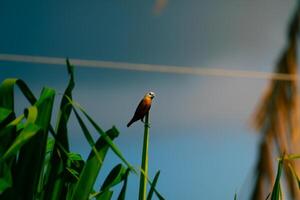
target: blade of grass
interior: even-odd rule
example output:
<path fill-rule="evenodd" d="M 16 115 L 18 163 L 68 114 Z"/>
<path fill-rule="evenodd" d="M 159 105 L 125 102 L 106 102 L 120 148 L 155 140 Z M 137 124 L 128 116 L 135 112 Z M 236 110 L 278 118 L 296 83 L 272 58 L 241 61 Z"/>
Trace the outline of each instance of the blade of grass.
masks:
<path fill-rule="evenodd" d="M 26 143 L 35 135 L 40 131 L 40 127 L 34 124 L 30 123 L 22 130 L 20 134 L 16 139 L 12 145 L 10 147 L 4 154 L 1 158 L 0 161 L 3 162 L 3 161 L 11 156 L 16 154 L 25 143 Z"/>
<path fill-rule="evenodd" d="M 271 200 L 280 200 L 281 198 L 281 194 L 280 179 L 282 171 L 283 166 L 281 165 L 283 165 L 282 160 L 278 162 L 278 167 L 277 174 L 273 188 L 272 194 L 271 196 Z"/>
<path fill-rule="evenodd" d="M 0 129 L 0 155 L 3 155 L 11 145 L 17 135 L 24 127 L 23 123 L 20 122 L 24 119 L 24 114 L 23 114 L 16 118 L 4 127 Z"/>
<path fill-rule="evenodd" d="M 25 127 L 17 137 L 9 148 L 3 155 L 0 159 L 0 161 L 2 161 L 13 155 L 15 155 L 20 149 L 23 145 L 23 144 L 27 143 L 30 139 L 40 131 L 40 127 L 39 126 L 34 124 L 38 114 L 37 107 L 35 106 L 31 106 L 25 110 L 25 115 L 27 118 L 27 120 L 24 126 L 26 126 Z"/>
<path fill-rule="evenodd" d="M 124 200 L 125 198 L 126 191 L 127 185 L 127 181 L 130 170 L 128 167 L 126 170 L 126 168 L 121 165 L 123 164 L 118 164 L 118 165 L 114 167 L 106 178 L 104 182 L 101 187 L 100 192 L 97 192 L 91 195 L 90 194 L 90 199 L 94 198 L 95 196 L 98 200 L 98 197 L 102 196 L 114 186 L 122 182 L 122 181 L 124 182 L 122 188 L 118 197 L 118 200 Z"/>
<path fill-rule="evenodd" d="M 95 147 L 95 143 L 92 137 L 84 123 L 82 119 L 79 115 L 77 111 L 74 108 L 74 112 L 77 119 L 86 139 L 94 152 L 99 162 L 101 163 L 103 162 L 99 154 L 98 153 L 97 149 Z"/>
<path fill-rule="evenodd" d="M 69 173 L 67 177 L 68 182 L 72 183 L 75 187 L 75 183 L 77 183 L 79 179 L 79 176 L 83 168 L 85 163 L 82 158 L 81 155 L 76 153 L 70 152 L 69 154 L 68 152 L 68 157 L 67 164 L 66 168 Z"/>
<path fill-rule="evenodd" d="M 147 200 L 151 200 L 154 192 L 154 190 L 156 186 L 160 173 L 160 171 L 158 171 L 155 176 L 153 180 L 152 184 L 147 197 Z"/>
<path fill-rule="evenodd" d="M 124 181 L 122 182 L 124 182 L 121 190 L 117 200 L 125 200 L 126 192 L 127 187 L 128 177 L 130 170 L 128 167 L 127 169 L 124 176 Z"/>
<path fill-rule="evenodd" d="M 67 97 L 69 100 L 69 101 L 73 106 L 73 107 L 75 111 L 77 107 L 80 111 L 81 111 L 92 125 L 96 130 L 104 139 L 109 145 L 113 152 L 126 164 L 128 168 L 135 173 L 137 173 L 135 169 L 132 166 L 125 158 L 122 154 L 122 153 L 119 149 L 112 141 L 107 135 L 97 124 L 87 113 L 79 104 L 75 102 L 71 99 Z"/>
<path fill-rule="evenodd" d="M 35 123 L 36 120 L 38 115 L 38 110 L 36 106 L 32 106 L 28 107 L 26 110 L 25 108 L 24 114 L 27 120 L 25 124 L 24 125 L 24 126 L 28 126 L 26 125 L 30 123 Z"/>
<path fill-rule="evenodd" d="M 144 173 L 141 173 L 140 176 L 139 196 L 139 200 L 146 200 L 147 190 L 147 186 L 148 168 L 148 155 L 149 137 L 149 112 L 148 112 L 145 117 L 144 132 L 143 148 L 142 153 L 142 161 L 141 168 Z"/>
<path fill-rule="evenodd" d="M 67 69 L 69 76 L 69 81 L 66 89 L 65 90 L 61 100 L 59 113 L 56 130 L 57 130 L 57 139 L 64 147 L 64 148 L 68 150 L 69 148 L 67 132 L 67 123 L 72 110 L 72 106 L 70 105 L 68 99 L 65 97 L 70 97 L 68 98 L 72 99 L 72 92 L 75 86 L 74 77 L 74 66 L 71 65 L 68 59 L 66 59 Z"/>
<path fill-rule="evenodd" d="M 107 152 L 109 148 L 109 146 L 106 141 L 103 137 L 100 137 L 96 143 L 95 148 L 97 152 L 98 157 L 93 149 L 90 153 L 90 154 L 82 171 L 79 177 L 79 180 L 76 185 L 74 191 L 72 198 L 73 200 L 84 199 L 88 199 L 90 193 L 93 189 L 93 186 L 95 182 L 103 163 L 99 161 L 99 157 L 102 162 L 104 160 Z M 116 128 L 115 129 L 114 127 L 106 132 L 107 136 L 112 140 L 117 137 L 119 133 Z"/>
<path fill-rule="evenodd" d="M 123 164 L 118 164 L 112 169 L 106 178 L 101 187 L 100 191 L 104 191 L 109 189 L 115 185 L 120 183 L 124 178 L 124 176 L 126 172 L 126 168 L 121 165 Z"/>
<path fill-rule="evenodd" d="M 153 185 L 153 182 L 149 179 L 148 174 L 147 176 L 141 168 L 137 169 L 139 170 L 139 172 L 143 174 L 147 179 L 148 184 L 151 186 Z M 158 192 L 154 186 L 153 187 L 154 193 L 155 193 L 159 200 L 165 200 L 163 196 Z"/>
<path fill-rule="evenodd" d="M 53 153 L 51 160 L 51 164 L 47 172 L 45 177 L 47 185 L 45 192 L 43 195 L 46 200 L 50 199 L 55 200 L 61 197 L 62 191 L 67 190 L 65 176 L 61 176 L 64 172 L 64 168 L 66 164 L 67 159 L 67 155 L 69 151 L 68 132 L 67 124 L 72 110 L 72 106 L 68 102 L 67 96 L 72 99 L 72 92 L 75 86 L 74 77 L 74 67 L 70 63 L 68 59 L 66 59 L 67 71 L 68 71 L 69 79 L 67 87 L 65 90 L 60 103 L 60 109 L 58 114 L 55 132 L 52 128 L 50 130 L 53 135 L 55 139 L 55 143 Z"/>
<path fill-rule="evenodd" d="M 48 88 L 44 88 L 41 93 L 39 100 L 35 104 L 38 111 L 38 115 L 35 121 L 35 125 L 39 126 L 41 130 L 36 134 L 25 144 L 23 146 L 20 151 L 16 168 L 16 174 L 14 182 L 16 191 L 13 193 L 18 196 L 16 198 L 21 197 L 27 199 L 34 199 L 38 192 L 37 190 L 40 178 L 43 168 L 43 164 L 45 157 L 46 146 L 47 140 L 48 131 L 50 126 L 50 122 L 55 93 L 53 89 Z"/>
<path fill-rule="evenodd" d="M 10 110 L 14 110 L 14 85 L 17 85 L 23 94 L 30 103 L 32 105 L 37 101 L 33 94 L 26 84 L 25 83 L 25 82 L 20 79 L 17 79 L 11 78 L 9 79 L 5 79 L 0 86 L 0 107 L 6 108 Z"/>
<path fill-rule="evenodd" d="M 0 106 L 0 128 L 4 127 L 6 125 L 15 118 L 15 116 L 13 112 L 11 112 L 13 111 L 5 108 L 1 108 Z"/>
<path fill-rule="evenodd" d="M 113 193 L 113 191 L 108 190 L 103 193 L 99 194 L 96 198 L 98 200 L 111 200 Z"/>
<path fill-rule="evenodd" d="M 47 173 L 48 168 L 49 168 L 51 163 L 50 162 L 51 156 L 53 152 L 53 149 L 55 141 L 53 138 L 48 137 L 47 142 L 46 148 L 45 157 L 43 165 L 42 175 L 40 176 L 39 185 L 38 183 L 38 188 L 39 198 L 42 199 L 42 197 L 45 187 L 45 177 Z"/>

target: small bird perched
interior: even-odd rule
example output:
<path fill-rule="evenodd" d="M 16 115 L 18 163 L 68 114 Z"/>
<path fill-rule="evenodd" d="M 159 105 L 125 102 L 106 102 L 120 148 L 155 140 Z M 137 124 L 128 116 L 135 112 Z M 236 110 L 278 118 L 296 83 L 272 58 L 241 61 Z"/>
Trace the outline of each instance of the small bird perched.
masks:
<path fill-rule="evenodd" d="M 134 114 L 134 115 L 130 121 L 127 125 L 128 128 L 132 123 L 133 123 L 139 120 L 141 120 L 143 123 L 143 119 L 145 116 L 149 111 L 151 106 L 152 100 L 155 96 L 155 93 L 153 92 L 147 92 L 144 97 L 140 102 Z"/>

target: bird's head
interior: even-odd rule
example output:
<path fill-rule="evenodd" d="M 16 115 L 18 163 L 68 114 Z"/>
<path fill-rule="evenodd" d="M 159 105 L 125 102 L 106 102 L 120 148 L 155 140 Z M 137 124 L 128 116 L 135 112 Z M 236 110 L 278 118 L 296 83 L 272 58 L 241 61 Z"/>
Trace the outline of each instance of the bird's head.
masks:
<path fill-rule="evenodd" d="M 146 93 L 145 97 L 150 97 L 152 100 L 155 96 L 155 93 L 153 92 L 150 92 Z"/>

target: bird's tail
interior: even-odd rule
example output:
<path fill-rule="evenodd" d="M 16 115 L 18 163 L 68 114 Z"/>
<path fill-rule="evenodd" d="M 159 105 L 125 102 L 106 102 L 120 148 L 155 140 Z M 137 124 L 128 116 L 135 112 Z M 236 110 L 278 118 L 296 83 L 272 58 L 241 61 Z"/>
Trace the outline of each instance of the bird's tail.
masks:
<path fill-rule="evenodd" d="M 127 125 L 128 128 L 134 121 L 132 119 Z"/>

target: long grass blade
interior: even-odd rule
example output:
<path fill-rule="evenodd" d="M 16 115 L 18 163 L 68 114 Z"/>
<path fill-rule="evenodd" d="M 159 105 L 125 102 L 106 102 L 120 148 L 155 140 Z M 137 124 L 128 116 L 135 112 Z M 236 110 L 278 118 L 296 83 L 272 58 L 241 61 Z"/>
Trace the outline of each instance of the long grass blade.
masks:
<path fill-rule="evenodd" d="M 77 111 L 74 108 L 74 112 L 77 119 L 79 123 L 83 133 L 85 137 L 95 154 L 97 159 L 98 159 L 99 163 L 101 163 L 104 161 L 100 158 L 102 157 L 99 155 L 97 150 L 95 146 L 95 143 L 90 133 L 87 128 L 82 119 L 79 115 Z"/>
<path fill-rule="evenodd" d="M 122 154 L 122 153 L 119 149 L 108 136 L 97 124 L 87 113 L 79 104 L 75 102 L 71 99 L 69 99 L 69 101 L 73 106 L 74 109 L 79 109 L 85 116 L 92 125 L 96 130 L 103 138 L 109 145 L 113 152 L 126 164 L 128 168 L 135 173 L 137 173 L 136 171 L 132 166 L 125 158 Z"/>
<path fill-rule="evenodd" d="M 273 188 L 272 194 L 271 196 L 271 200 L 281 200 L 281 194 L 280 179 L 282 171 L 283 165 L 283 161 L 279 161 L 278 163 L 278 167 L 277 174 Z"/>
<path fill-rule="evenodd" d="M 125 175 L 127 170 L 126 169 L 122 164 L 118 164 L 112 169 L 106 178 L 101 187 L 100 191 L 105 191 L 109 189 L 115 185 L 119 184 L 124 178 L 124 174 Z"/>
<path fill-rule="evenodd" d="M 1 158 L 0 162 L 1 161 L 3 161 L 11 156 L 16 154 L 25 143 L 29 142 L 29 140 L 41 130 L 40 127 L 34 124 L 30 123 L 24 128 L 20 134 L 16 139 L 12 145 L 10 147 L 4 154 Z"/>
<path fill-rule="evenodd" d="M 140 176 L 139 196 L 139 200 L 146 200 L 147 190 L 147 186 L 148 168 L 148 155 L 149 137 L 149 112 L 148 112 L 145 117 L 144 134 L 143 146 L 142 155 L 142 161 L 141 168 L 144 173 L 141 173 Z"/>
<path fill-rule="evenodd" d="M 50 131 L 53 135 L 55 139 L 55 143 L 51 160 L 51 164 L 48 169 L 46 175 L 46 180 L 47 184 L 45 192 L 43 195 L 46 200 L 51 200 L 49 199 L 55 200 L 59 198 L 64 198 L 60 195 L 67 195 L 61 191 L 67 190 L 65 176 L 61 176 L 64 172 L 64 168 L 66 164 L 67 159 L 67 155 L 69 151 L 68 132 L 67 124 L 72 110 L 72 106 L 68 102 L 67 96 L 72 99 L 72 92 L 75 86 L 74 77 L 74 67 L 70 63 L 68 59 L 66 61 L 68 74 L 69 76 L 69 81 L 66 89 L 65 90 L 60 103 L 60 107 L 57 119 L 56 127 L 55 132 L 51 127 Z"/>
<path fill-rule="evenodd" d="M 0 106 L 0 128 L 4 127 L 6 125 L 15 118 L 13 111 L 5 108 L 1 108 Z"/>
<path fill-rule="evenodd" d="M 145 174 L 143 170 L 140 168 L 139 167 L 139 172 L 143 174 L 147 179 L 148 184 L 153 187 L 154 192 L 158 198 L 160 200 L 165 200 L 165 199 L 159 192 L 156 188 L 157 187 L 152 186 L 153 184 L 153 183 L 150 179 L 147 174 Z"/>
<path fill-rule="evenodd" d="M 160 171 L 158 171 L 155 176 L 151 185 L 147 198 L 147 200 L 151 200 L 154 192 L 154 190 L 156 186 L 160 173 Z"/>
<path fill-rule="evenodd" d="M 29 88 L 25 83 L 25 82 L 20 79 L 16 79 L 10 78 L 12 79 L 5 79 L 0 86 L 0 107 L 2 107 L 6 108 L 10 110 L 14 110 L 14 85 L 17 85 L 26 98 L 30 103 L 32 105 L 37 101 L 33 94 Z"/>
<path fill-rule="evenodd" d="M 95 182 L 99 172 L 102 166 L 103 162 L 100 162 L 99 159 L 103 161 L 109 148 L 109 146 L 106 141 L 103 137 L 100 137 L 96 143 L 95 147 L 98 156 L 96 156 L 95 150 L 91 150 L 90 154 L 82 171 L 79 177 L 79 179 L 75 187 L 73 196 L 72 197 L 73 200 L 84 199 L 88 199 L 89 196 L 93 188 Z M 106 135 L 112 140 L 117 137 L 119 133 L 116 128 L 113 127 L 113 128 L 107 131 Z"/>
<path fill-rule="evenodd" d="M 109 190 L 108 190 L 103 193 L 99 194 L 96 198 L 98 200 L 111 200 L 113 193 L 113 191 Z"/>
<path fill-rule="evenodd" d="M 127 187 L 128 177 L 130 170 L 128 167 L 126 171 L 123 179 L 124 179 L 122 188 L 119 195 L 117 200 L 125 200 L 126 193 Z"/>
<path fill-rule="evenodd" d="M 21 197 L 27 199 L 33 199 L 38 192 L 37 190 L 40 178 L 40 176 L 42 173 L 47 141 L 48 130 L 50 126 L 50 122 L 55 93 L 55 91 L 49 88 L 44 88 L 41 93 L 39 100 L 35 104 L 38 111 L 38 115 L 35 121 L 35 125 L 37 125 L 40 129 L 39 134 L 35 134 L 29 141 L 24 144 L 20 151 L 16 171 L 16 180 L 13 181 L 16 185 L 14 194 L 18 196 L 16 198 Z"/>

